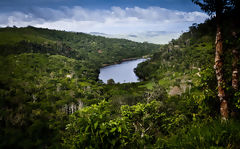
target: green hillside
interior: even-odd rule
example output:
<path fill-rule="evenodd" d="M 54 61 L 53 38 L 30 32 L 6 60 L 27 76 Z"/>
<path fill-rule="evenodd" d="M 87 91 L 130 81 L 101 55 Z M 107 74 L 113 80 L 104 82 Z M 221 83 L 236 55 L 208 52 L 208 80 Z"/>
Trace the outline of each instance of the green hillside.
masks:
<path fill-rule="evenodd" d="M 136 70 L 137 75 L 144 80 L 153 80 L 158 81 L 159 84 L 166 87 L 169 91 L 171 87 L 177 86 L 181 88 L 181 84 L 184 88 L 197 83 L 200 79 L 200 74 L 201 70 L 207 67 L 210 67 L 214 65 L 214 55 L 215 49 L 214 40 L 214 25 L 212 20 L 208 20 L 203 24 L 198 24 L 200 25 L 195 24 L 189 28 L 190 31 L 182 34 L 179 39 L 173 40 L 168 44 L 165 45 L 160 48 L 160 51 L 153 55 L 153 56 L 150 60 L 140 64 Z"/>
<path fill-rule="evenodd" d="M 240 95 L 239 88 L 236 92 L 232 87 L 232 48 L 239 49 L 240 41 L 239 35 L 234 41 L 229 34 L 228 27 L 232 20 L 230 19 L 223 24 L 224 32 L 224 75 L 226 82 L 224 86 L 228 94 L 231 116 L 228 120 L 223 122 L 220 117 L 217 83 L 214 68 L 216 21 L 214 17 L 201 24 L 194 24 L 190 27 L 188 32 L 183 33 L 179 38 L 164 45 L 158 45 L 147 43 L 139 43 L 121 39 L 112 39 L 85 34 L 29 27 L 23 28 L 0 28 L 0 35 L 0 144 L 0 148 L 74 148 L 170 148 L 239 148 L 240 136 L 239 117 Z M 100 68 L 105 65 L 118 63 L 125 59 L 138 58 L 147 55 L 150 59 L 138 65 L 134 72 L 143 80 L 137 83 L 114 84 L 116 83 L 103 84 L 98 78 Z M 234 30 L 239 34 L 239 26 Z M 239 69 L 240 61 L 237 62 Z"/>
<path fill-rule="evenodd" d="M 111 39 L 80 33 L 75 33 L 30 27 L 25 28 L 0 28 L 0 82 L 1 112 L 1 140 L 0 148 L 10 147 L 13 148 L 41 148 L 46 146 L 50 146 L 54 148 L 61 145 L 62 133 L 67 123 L 69 114 L 77 110 L 79 106 L 85 106 L 97 103 L 110 96 L 103 91 L 104 87 L 101 83 L 97 83 L 99 70 L 103 65 L 117 63 L 123 61 L 121 59 L 136 58 L 151 54 L 159 50 L 159 45 L 144 43 L 138 43 L 127 40 L 119 39 Z"/>
<path fill-rule="evenodd" d="M 159 46 L 157 45 L 146 43 L 138 43 L 127 40 L 121 39 L 111 39 L 98 36 L 94 36 L 82 33 L 76 33 L 36 28 L 32 27 L 25 28 L 0 28 L 0 41 L 1 55 L 5 56 L 10 54 L 31 53 L 38 53 L 54 55 L 61 55 L 79 60 L 89 61 L 95 65 L 100 66 L 103 64 L 111 64 L 117 62 L 119 62 L 123 59 L 141 57 L 141 56 L 150 54 L 159 49 Z"/>

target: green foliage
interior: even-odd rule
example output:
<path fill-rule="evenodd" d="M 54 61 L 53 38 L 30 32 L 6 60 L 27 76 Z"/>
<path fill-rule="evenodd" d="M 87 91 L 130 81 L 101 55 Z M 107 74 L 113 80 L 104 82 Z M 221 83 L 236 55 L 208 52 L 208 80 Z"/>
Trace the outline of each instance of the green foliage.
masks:
<path fill-rule="evenodd" d="M 151 59 L 143 63 L 139 64 L 135 71 L 141 79 L 148 81 L 147 86 L 151 85 L 154 88 L 153 84 L 162 85 L 166 88 L 169 96 L 164 102 L 167 109 L 168 118 L 165 119 L 164 129 L 167 133 L 163 136 L 159 137 L 153 148 L 239 148 L 239 129 L 237 128 L 239 116 L 239 91 L 234 91 L 232 88 L 232 56 L 231 51 L 234 47 L 239 49 L 239 40 L 233 39 L 229 33 L 230 32 L 228 28 L 231 24 L 233 20 L 230 17 L 223 25 L 226 29 L 223 34 L 225 38 L 224 45 L 224 77 L 226 81 L 224 86 L 227 91 L 227 96 L 229 100 L 229 105 L 231 116 L 236 120 L 230 120 L 226 124 L 218 121 L 220 101 L 217 97 L 217 83 L 214 68 L 214 52 L 215 22 L 215 18 L 198 25 L 194 24 L 189 28 L 189 32 L 183 33 L 179 39 L 173 40 L 168 44 L 161 47 L 160 52 L 153 54 Z M 171 89 L 174 87 L 178 87 L 181 92 L 178 96 L 174 96 L 171 93 Z M 239 28 L 234 27 L 235 31 L 239 33 Z"/>
<path fill-rule="evenodd" d="M 28 27 L 24 28 L 0 28 L 0 45 L 1 51 L 0 55 L 4 55 L 26 53 L 38 53 L 56 55 L 56 54 L 61 55 L 79 60 L 84 60 L 89 65 L 93 68 L 99 69 L 103 64 L 112 64 L 118 62 L 120 62 L 124 59 L 140 57 L 146 55 L 153 53 L 159 49 L 159 45 L 157 45 L 146 43 L 141 43 L 133 42 L 128 40 L 120 39 L 112 39 L 98 36 L 94 36 L 82 33 L 77 33 L 60 31 L 44 29 L 32 27 Z"/>
<path fill-rule="evenodd" d="M 213 36 L 215 32 L 213 31 L 214 25 L 213 21 L 207 20 L 204 24 L 194 25 L 190 27 L 190 31 L 182 34 L 179 39 L 173 40 L 167 45 L 165 45 L 160 48 L 160 52 L 154 54 L 151 59 L 143 63 L 139 64 L 135 71 L 136 73 L 141 79 L 146 80 L 156 79 L 157 80 L 163 80 L 163 78 L 169 77 L 169 72 L 170 73 L 175 73 L 177 72 L 181 74 L 187 75 L 191 75 L 195 74 L 198 68 L 203 68 L 207 66 L 212 66 L 214 62 L 214 40 Z M 172 82 L 166 86 L 169 86 L 175 82 Z M 170 82 L 173 78 L 169 78 Z M 177 77 L 173 76 L 175 78 Z"/>
<path fill-rule="evenodd" d="M 98 103 L 105 98 L 109 99 L 110 89 L 106 86 L 97 82 L 100 67 L 105 64 L 110 64 L 121 61 L 124 59 L 140 57 L 151 53 L 158 50 L 159 46 L 157 45 L 145 43 L 138 43 L 127 40 L 117 39 L 112 39 L 84 34 L 36 28 L 31 26 L 24 28 L 0 28 L 0 106 L 0 148 L 61 148 L 61 140 L 64 129 L 69 117 L 68 115 L 73 113 L 82 107 Z"/>
<path fill-rule="evenodd" d="M 121 39 L 111 39 L 79 33 L 74 33 L 30 27 L 24 28 L 0 28 L 0 35 L 0 148 L 239 148 L 239 122 L 235 119 L 223 124 L 217 120 L 219 110 L 217 97 L 215 72 L 213 68 L 214 56 L 215 19 L 211 19 L 202 24 L 194 24 L 189 28 L 189 32 L 183 33 L 179 39 L 173 40 L 167 45 L 157 45 L 145 43 L 138 43 Z M 111 79 L 106 85 L 98 80 L 99 68 L 105 65 L 116 63 L 124 60 L 152 54 L 151 59 L 139 64 L 135 71 L 143 81 L 138 83 L 115 84 Z M 223 74 L 227 81 L 225 87 L 231 95 L 231 107 L 234 107 L 232 113 L 238 112 L 240 103 L 240 91 L 234 91 L 231 87 L 231 49 L 239 44 L 240 40 L 232 42 L 230 37 L 226 36 L 227 40 L 224 41 L 224 47 L 228 49 L 224 55 L 226 72 Z M 179 90 L 176 95 L 171 93 L 174 88 Z M 224 24 L 227 28 L 229 23 Z"/>
<path fill-rule="evenodd" d="M 165 139 L 159 138 L 159 139 L 155 145 L 156 148 L 194 148 L 198 149 L 219 148 L 239 148 L 240 134 L 239 126 L 239 122 L 237 121 L 230 121 L 226 123 L 223 123 L 217 120 L 213 121 L 205 122 L 198 123 L 195 123 L 189 126 L 187 126 L 176 134 L 176 135 L 172 136 L 169 138 Z"/>
<path fill-rule="evenodd" d="M 210 15 L 212 16 L 212 15 L 216 14 L 216 12 L 220 13 L 224 13 L 224 11 L 231 9 L 232 9 L 233 6 L 231 1 L 229 0 L 192 0 L 192 2 L 193 2 L 201 7 L 202 10 L 206 12 Z"/>
<path fill-rule="evenodd" d="M 94 105 L 87 107 L 83 109 L 71 116 L 70 123 L 67 125 L 66 136 L 64 136 L 64 145 L 68 148 L 144 148 L 144 146 L 148 146 L 157 139 L 156 136 L 158 136 L 165 132 L 162 126 L 167 115 L 164 112 L 164 107 L 161 102 L 153 101 L 147 104 L 139 104 L 132 106 L 125 105 L 121 107 L 121 112 L 119 117 L 115 117 L 113 112 L 110 107 L 109 103 L 103 101 L 98 105 Z"/>
<path fill-rule="evenodd" d="M 115 84 L 114 80 L 113 79 L 109 79 L 108 81 L 107 79 L 107 84 Z"/>

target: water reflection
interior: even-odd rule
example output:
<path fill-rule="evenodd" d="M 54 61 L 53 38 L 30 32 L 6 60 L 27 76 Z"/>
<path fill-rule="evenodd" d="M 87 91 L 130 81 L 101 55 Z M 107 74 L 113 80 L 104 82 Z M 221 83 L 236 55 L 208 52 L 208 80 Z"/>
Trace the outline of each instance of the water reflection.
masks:
<path fill-rule="evenodd" d="M 120 64 L 111 65 L 106 67 L 101 68 L 100 70 L 99 79 L 103 81 L 105 83 L 107 83 L 107 80 L 112 79 L 116 82 L 114 83 L 124 83 L 135 82 L 139 82 L 138 78 L 134 72 L 134 68 L 136 68 L 139 63 L 146 61 L 146 59 L 136 59 L 138 60 L 133 60 L 124 62 Z"/>

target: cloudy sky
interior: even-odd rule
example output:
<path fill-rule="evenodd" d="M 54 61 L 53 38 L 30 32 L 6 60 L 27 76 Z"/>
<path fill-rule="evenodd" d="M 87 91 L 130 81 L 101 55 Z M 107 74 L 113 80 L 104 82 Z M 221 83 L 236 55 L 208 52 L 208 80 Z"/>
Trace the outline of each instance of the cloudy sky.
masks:
<path fill-rule="evenodd" d="M 97 35 L 101 35 L 111 37 L 125 38 L 141 42 L 146 41 L 154 43 L 166 43 L 173 38 L 177 38 L 182 32 L 187 30 L 190 25 L 203 22 L 208 16 L 200 10 L 198 6 L 194 5 L 190 0 L 0 0 L 0 27 L 13 26 L 22 27 L 30 25 L 33 26 L 54 29 L 89 33 Z"/>

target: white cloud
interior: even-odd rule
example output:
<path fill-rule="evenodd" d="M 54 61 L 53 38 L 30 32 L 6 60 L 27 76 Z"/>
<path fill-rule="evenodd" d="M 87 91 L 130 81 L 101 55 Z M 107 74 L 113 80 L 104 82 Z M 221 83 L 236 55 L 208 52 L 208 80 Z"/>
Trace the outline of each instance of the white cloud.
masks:
<path fill-rule="evenodd" d="M 146 42 L 159 44 L 163 44 L 167 43 L 173 39 L 175 39 L 179 37 L 180 35 L 180 33 L 175 32 L 171 32 L 153 31 L 144 31 L 146 32 L 142 32 L 131 34 L 107 34 L 96 32 L 91 32 L 90 34 L 94 35 L 107 37 L 112 38 L 118 38 L 127 39 L 138 42 Z"/>
<path fill-rule="evenodd" d="M 171 39 L 171 37 L 175 39 L 177 35 L 183 31 L 187 30 L 190 25 L 194 23 L 200 23 L 204 21 L 208 16 L 201 12 L 185 12 L 181 11 L 173 10 L 157 7 L 142 8 L 136 7 L 123 9 L 119 7 L 113 7 L 108 10 L 91 10 L 87 9 L 77 6 L 72 8 L 66 7 L 62 7 L 61 9 L 41 8 L 36 8 L 31 11 L 27 13 L 22 12 L 18 12 L 4 13 L 0 14 L 0 26 L 11 26 L 15 25 L 21 27 L 30 25 L 33 26 L 54 29 L 71 31 L 84 32 L 100 32 L 108 34 L 138 34 L 142 33 L 146 34 L 148 30 L 149 31 L 164 31 L 168 33 L 163 35 Z M 157 36 L 154 37 L 155 40 L 163 40 L 160 38 L 155 39 Z"/>

